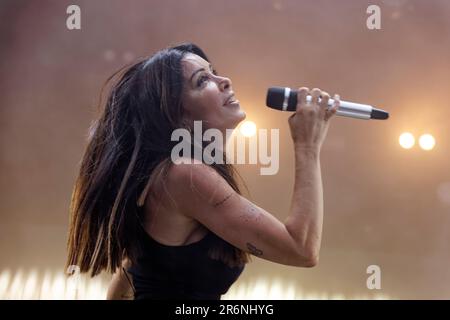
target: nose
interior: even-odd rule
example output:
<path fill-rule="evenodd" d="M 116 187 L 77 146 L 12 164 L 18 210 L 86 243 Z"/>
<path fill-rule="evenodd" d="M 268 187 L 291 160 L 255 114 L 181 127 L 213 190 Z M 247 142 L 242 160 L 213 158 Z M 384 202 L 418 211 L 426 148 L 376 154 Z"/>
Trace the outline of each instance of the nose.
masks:
<path fill-rule="evenodd" d="M 220 77 L 221 79 L 219 83 L 220 90 L 223 91 L 230 89 L 231 89 L 232 83 L 230 79 L 226 77 Z"/>

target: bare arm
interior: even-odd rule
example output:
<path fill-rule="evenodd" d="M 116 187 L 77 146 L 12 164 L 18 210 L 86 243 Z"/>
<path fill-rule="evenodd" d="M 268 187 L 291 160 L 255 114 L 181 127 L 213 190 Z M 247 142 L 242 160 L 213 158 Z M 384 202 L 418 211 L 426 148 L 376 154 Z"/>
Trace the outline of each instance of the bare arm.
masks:
<path fill-rule="evenodd" d="M 328 124 L 324 119 L 325 113 L 324 107 L 327 101 L 323 101 L 321 106 L 317 101 L 320 91 L 313 91 L 316 103 L 303 108 L 308 90 L 299 91 L 299 102 L 301 106 L 293 117 L 289 119 L 295 147 L 295 177 L 294 192 L 291 203 L 290 215 L 284 224 L 271 214 L 235 192 L 215 170 L 204 164 L 186 164 L 174 165 L 169 171 L 166 187 L 173 209 L 195 219 L 222 238 L 233 245 L 258 257 L 282 264 L 304 267 L 313 267 L 318 260 L 321 239 L 323 215 L 323 197 L 319 158 L 321 144 L 324 138 Z M 324 97 L 329 96 L 323 92 Z"/>
<path fill-rule="evenodd" d="M 295 147 L 295 176 L 294 189 L 291 201 L 290 214 L 284 223 L 289 233 L 295 240 L 299 248 L 303 248 L 305 256 L 309 257 L 311 266 L 317 265 L 322 235 L 323 217 L 323 192 L 320 163 L 320 153 L 316 150 L 304 149 Z"/>
<path fill-rule="evenodd" d="M 228 184 L 215 170 L 204 164 L 181 164 L 172 167 L 169 171 L 169 175 L 166 181 L 166 189 L 172 200 L 173 207 L 181 213 L 198 221 L 210 230 L 231 244 L 258 257 L 288 265 L 305 266 L 309 264 L 309 257 L 300 252 L 299 248 L 283 223 L 271 214 L 237 193 Z"/>
<path fill-rule="evenodd" d="M 306 249 L 305 255 L 310 257 L 311 265 L 317 265 L 322 237 L 323 219 L 323 189 L 320 162 L 320 151 L 329 127 L 329 120 L 336 112 L 339 107 L 340 96 L 335 96 L 335 102 L 333 108 L 327 111 L 329 97 L 328 93 L 315 89 L 311 90 L 312 104 L 306 104 L 306 98 L 309 93 L 309 88 L 300 88 L 298 92 L 298 100 L 297 111 L 288 119 L 294 144 L 295 162 L 295 179 L 294 188 L 289 215 L 285 222 L 286 227 L 300 248 Z"/>

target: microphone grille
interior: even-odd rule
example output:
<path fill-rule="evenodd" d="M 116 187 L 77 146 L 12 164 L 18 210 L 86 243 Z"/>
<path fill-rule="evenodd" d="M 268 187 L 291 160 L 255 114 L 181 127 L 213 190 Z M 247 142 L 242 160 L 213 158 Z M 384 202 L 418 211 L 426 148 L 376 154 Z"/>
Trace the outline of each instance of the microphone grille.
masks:
<path fill-rule="evenodd" d="M 266 105 L 271 108 L 278 109 L 278 110 L 282 109 L 283 104 L 285 96 L 285 88 L 283 87 L 270 87 L 267 92 L 266 101 Z"/>

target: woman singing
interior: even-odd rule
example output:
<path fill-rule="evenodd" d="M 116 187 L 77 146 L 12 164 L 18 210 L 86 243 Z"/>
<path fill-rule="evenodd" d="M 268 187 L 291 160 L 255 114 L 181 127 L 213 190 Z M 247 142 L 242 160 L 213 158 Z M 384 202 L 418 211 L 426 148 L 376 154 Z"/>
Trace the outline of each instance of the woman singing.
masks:
<path fill-rule="evenodd" d="M 184 158 L 184 163 L 175 164 L 171 156 L 172 147 L 179 141 L 171 141 L 172 132 L 181 127 L 193 132 L 194 121 L 202 121 L 203 130 L 214 128 L 225 134 L 226 129 L 234 129 L 246 117 L 234 95 L 231 80 L 216 73 L 204 52 L 196 45 L 188 43 L 162 50 L 147 59 L 138 62 L 124 70 L 113 84 L 102 112 L 92 129 L 72 196 L 67 266 L 77 265 L 82 272 L 90 272 L 92 276 L 104 271 L 115 273 L 108 292 L 108 299 L 131 297 L 138 299 L 220 299 L 241 274 L 250 254 L 281 264 L 302 267 L 314 267 L 318 261 L 322 234 L 323 200 L 320 161 L 320 151 L 328 130 L 330 119 L 339 107 L 339 96 L 332 108 L 328 109 L 329 94 L 318 89 L 301 88 L 298 93 L 297 111 L 288 119 L 295 152 L 295 181 L 289 216 L 284 223 L 242 196 L 235 178 L 233 166 L 227 162 L 208 164 L 193 158 Z M 305 101 L 308 94 L 312 96 L 312 102 Z"/>

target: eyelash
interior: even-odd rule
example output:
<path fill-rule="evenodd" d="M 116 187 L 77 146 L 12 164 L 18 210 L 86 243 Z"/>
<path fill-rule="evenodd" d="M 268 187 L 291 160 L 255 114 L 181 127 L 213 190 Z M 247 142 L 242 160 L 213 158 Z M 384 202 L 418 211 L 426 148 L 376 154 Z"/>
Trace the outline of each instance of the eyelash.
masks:
<path fill-rule="evenodd" d="M 200 86 L 202 85 L 204 81 L 202 80 L 206 78 L 207 79 L 209 79 L 209 75 L 202 75 L 198 80 L 197 85 Z M 218 75 L 216 70 L 214 68 L 212 71 L 212 74 L 217 76 Z"/>

